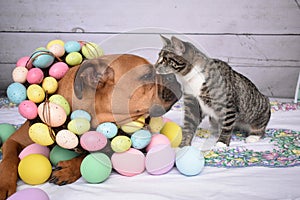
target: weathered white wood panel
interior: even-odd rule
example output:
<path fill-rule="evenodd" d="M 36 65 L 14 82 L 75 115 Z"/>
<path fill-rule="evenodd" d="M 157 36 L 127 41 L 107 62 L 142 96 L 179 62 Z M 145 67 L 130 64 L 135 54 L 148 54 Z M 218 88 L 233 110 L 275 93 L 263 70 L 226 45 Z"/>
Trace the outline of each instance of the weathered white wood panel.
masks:
<path fill-rule="evenodd" d="M 74 28 L 79 27 L 86 32 L 120 32 L 127 31 L 141 27 L 155 27 L 166 28 L 183 33 L 208 34 L 206 33 L 218 34 L 223 33 L 280 34 L 300 33 L 300 28 L 299 24 L 300 14 L 299 9 L 295 0 L 213 0 L 188 0 L 184 1 L 180 0 L 153 0 L 149 1 L 131 0 L 93 1 L 84 2 L 80 0 L 53 1 L 33 0 L 22 1 L 14 0 L 0 1 L 0 31 L 24 31 L 47 32 L 72 32 Z"/>
<path fill-rule="evenodd" d="M 154 63 L 161 45 L 158 33 L 163 33 L 168 36 L 175 35 L 191 41 L 206 53 L 212 57 L 218 58 L 228 62 L 238 71 L 248 76 L 265 94 L 275 97 L 293 97 L 297 80 L 296 76 L 300 70 L 300 8 L 299 0 L 213 0 L 189 0 L 185 1 L 175 0 L 157 0 L 149 1 L 131 0 L 95 1 L 83 2 L 79 0 L 56 0 L 52 1 L 32 0 L 22 1 L 13 0 L 0 2 L 0 91 L 4 91 L 11 80 L 11 72 L 17 59 L 26 55 L 30 55 L 35 48 L 43 46 L 52 39 L 93 41 L 101 45 L 107 53 L 134 53 L 145 57 Z"/>

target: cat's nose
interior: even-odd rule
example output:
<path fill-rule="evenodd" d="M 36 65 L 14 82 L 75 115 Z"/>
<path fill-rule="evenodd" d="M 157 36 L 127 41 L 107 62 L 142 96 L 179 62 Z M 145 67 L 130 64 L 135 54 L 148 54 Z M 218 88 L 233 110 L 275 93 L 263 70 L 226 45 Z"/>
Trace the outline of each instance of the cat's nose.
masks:
<path fill-rule="evenodd" d="M 158 104 L 154 104 L 150 107 L 149 111 L 150 117 L 157 117 L 161 116 L 166 113 L 166 111 L 164 107 L 162 105 Z"/>

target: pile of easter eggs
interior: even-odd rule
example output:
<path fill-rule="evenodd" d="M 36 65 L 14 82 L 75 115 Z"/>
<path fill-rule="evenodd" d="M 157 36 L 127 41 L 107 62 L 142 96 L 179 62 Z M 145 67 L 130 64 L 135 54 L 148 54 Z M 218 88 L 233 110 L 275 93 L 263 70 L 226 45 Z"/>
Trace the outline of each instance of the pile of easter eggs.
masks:
<path fill-rule="evenodd" d="M 33 120 L 39 118 L 38 122 L 33 123 L 29 129 L 29 135 L 34 144 L 28 146 L 19 154 L 20 162 L 18 168 L 19 176 L 25 183 L 33 185 L 41 184 L 48 180 L 51 175 L 53 165 L 57 165 L 59 161 L 69 160 L 79 155 L 74 149 L 80 147 L 89 153 L 82 162 L 80 169 L 83 178 L 90 183 L 99 183 L 104 181 L 110 176 L 112 169 L 124 176 L 132 176 L 140 174 L 145 171 L 153 175 L 160 175 L 169 172 L 175 165 L 182 174 L 189 176 L 197 175 L 201 172 L 204 165 L 204 158 L 200 151 L 191 145 L 174 151 L 181 144 L 182 136 L 182 131 L 180 126 L 168 119 L 161 117 L 152 118 L 148 121 L 143 117 L 119 126 L 111 122 L 100 123 L 95 130 L 91 129 L 91 115 L 83 110 L 71 110 L 69 103 L 64 97 L 56 93 L 58 86 L 58 82 L 72 66 L 79 65 L 85 59 L 95 58 L 103 54 L 102 49 L 94 43 L 71 41 L 65 43 L 61 40 L 53 40 L 48 43 L 45 48 L 39 48 L 30 56 L 23 57 L 19 59 L 12 73 L 14 82 L 7 89 L 7 95 L 10 101 L 18 105 L 19 113 L 26 119 Z"/>

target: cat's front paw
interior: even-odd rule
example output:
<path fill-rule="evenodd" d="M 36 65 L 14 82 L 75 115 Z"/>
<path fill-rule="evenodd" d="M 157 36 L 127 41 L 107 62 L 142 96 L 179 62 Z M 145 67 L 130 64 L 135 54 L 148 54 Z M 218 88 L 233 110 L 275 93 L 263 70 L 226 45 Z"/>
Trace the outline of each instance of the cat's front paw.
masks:
<path fill-rule="evenodd" d="M 245 143 L 251 143 L 258 142 L 260 138 L 260 136 L 251 135 L 247 137 L 245 141 L 247 142 Z"/>
<path fill-rule="evenodd" d="M 225 143 L 221 142 L 217 142 L 216 145 L 216 147 L 221 148 L 227 147 L 227 145 Z"/>

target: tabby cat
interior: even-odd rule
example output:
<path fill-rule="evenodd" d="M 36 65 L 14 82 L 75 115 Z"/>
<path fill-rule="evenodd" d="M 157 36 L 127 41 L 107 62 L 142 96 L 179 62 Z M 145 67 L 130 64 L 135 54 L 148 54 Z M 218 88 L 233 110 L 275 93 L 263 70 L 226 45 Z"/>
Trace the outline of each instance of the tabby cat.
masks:
<path fill-rule="evenodd" d="M 161 36 L 165 45 L 160 52 L 158 60 L 155 65 L 157 72 L 163 74 L 174 73 L 182 77 L 185 96 L 184 101 L 185 113 L 184 122 L 182 146 L 189 145 L 197 128 L 201 122 L 204 116 L 209 116 L 211 128 L 214 135 L 217 136 L 217 146 L 222 147 L 229 146 L 231 138 L 232 131 L 237 128 L 247 131 L 248 135 L 245 142 L 256 142 L 264 135 L 266 127 L 270 118 L 270 106 L 268 98 L 259 92 L 255 85 L 251 81 L 241 74 L 235 71 L 226 63 L 220 60 L 209 58 L 200 51 L 191 43 L 182 41 L 176 37 L 172 37 L 171 40 Z"/>

